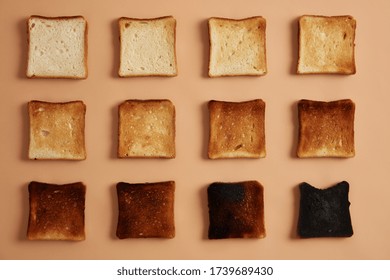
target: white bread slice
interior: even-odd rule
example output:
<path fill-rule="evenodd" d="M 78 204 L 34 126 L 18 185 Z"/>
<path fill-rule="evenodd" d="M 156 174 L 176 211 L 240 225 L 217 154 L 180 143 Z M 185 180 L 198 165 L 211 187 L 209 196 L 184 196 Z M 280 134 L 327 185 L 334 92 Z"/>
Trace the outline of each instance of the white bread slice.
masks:
<path fill-rule="evenodd" d="M 30 132 L 29 159 L 33 159 L 38 160 L 42 159 L 49 160 L 82 160 L 86 159 L 85 141 L 85 121 L 86 105 L 81 101 L 74 101 L 62 103 L 54 103 L 34 100 L 28 103 L 28 107 L 30 123 Z"/>
<path fill-rule="evenodd" d="M 177 76 L 176 47 L 176 20 L 171 16 L 149 19 L 120 18 L 118 22 L 120 35 L 120 64 L 118 74 L 120 77 L 143 76 Z"/>
<path fill-rule="evenodd" d="M 298 74 L 355 74 L 356 72 L 354 48 L 356 21 L 352 16 L 321 16 L 305 15 L 299 18 L 299 55 L 297 71 Z"/>
<path fill-rule="evenodd" d="M 210 47 L 209 72 L 209 77 L 230 76 L 257 76 L 267 74 L 266 55 L 266 20 L 259 16 L 248 18 L 238 20 L 234 19 L 220 18 L 210 18 L 208 22 L 209 26 Z"/>
<path fill-rule="evenodd" d="M 88 73 L 87 68 L 87 22 L 82 16 L 62 17 L 53 17 L 31 16 L 28 20 L 28 54 L 27 77 L 32 78 L 60 78 L 83 79 L 87 78 Z"/>

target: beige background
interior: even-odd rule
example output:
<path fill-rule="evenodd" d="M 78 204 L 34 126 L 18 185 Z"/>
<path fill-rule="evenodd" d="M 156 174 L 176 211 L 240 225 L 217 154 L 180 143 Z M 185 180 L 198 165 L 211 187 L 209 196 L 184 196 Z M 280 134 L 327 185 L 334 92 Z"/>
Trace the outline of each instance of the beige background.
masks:
<path fill-rule="evenodd" d="M 365 1 L 361 0 L 300 0 L 185 1 L 179 0 L 52 1 L 46 0 L 27 1 L 1 0 L 0 5 L 1 33 L 0 70 L 0 153 L 1 157 L 0 216 L 0 259 L 390 259 L 390 188 L 388 184 L 390 161 L 390 109 L 390 83 L 388 67 L 390 59 L 390 40 L 388 34 L 390 23 L 390 2 L 386 0 Z M 71 15 L 83 15 L 89 22 L 89 78 L 82 81 L 58 80 L 30 80 L 25 77 L 27 48 L 26 37 L 26 19 L 33 14 L 48 16 Z M 294 73 L 297 59 L 297 18 L 303 14 L 338 15 L 351 14 L 357 21 L 356 54 L 357 74 L 352 76 L 299 76 Z M 173 14 L 177 21 L 177 53 L 179 76 L 172 78 L 117 78 L 119 40 L 116 20 L 122 16 L 143 18 L 156 17 Z M 242 18 L 261 14 L 267 21 L 267 48 L 268 74 L 263 77 L 207 78 L 208 48 L 207 19 L 212 16 Z M 128 160 L 116 159 L 117 107 L 123 100 L 132 99 L 168 98 L 175 104 L 177 115 L 176 160 Z M 28 123 L 26 103 L 33 99 L 57 102 L 82 99 L 87 105 L 86 130 L 87 160 L 81 162 L 49 161 L 31 161 L 27 159 L 28 137 Z M 212 99 L 234 101 L 250 100 L 261 97 L 266 103 L 266 126 L 267 158 L 252 160 L 207 160 L 206 153 L 208 130 L 208 114 L 205 104 Z M 60 184 L 81 181 L 87 185 L 86 216 L 87 239 L 82 242 L 32 242 L 25 239 L 28 216 L 28 199 L 27 184 L 33 180 Z M 356 157 L 351 159 L 298 159 L 294 156 L 297 139 L 297 121 L 296 102 L 302 98 L 317 100 L 331 100 L 350 98 L 356 103 L 356 118 L 355 127 Z M 115 186 L 118 181 L 135 182 L 151 182 L 176 180 L 175 220 L 176 224 L 176 237 L 171 240 L 142 239 L 138 240 L 118 240 L 115 236 L 117 209 Z M 208 215 L 206 189 L 209 184 L 216 181 L 237 181 L 254 179 L 263 184 L 265 189 L 265 211 L 267 238 L 259 240 L 207 240 Z M 350 238 L 300 240 L 295 235 L 298 206 L 297 185 L 304 181 L 321 188 L 327 187 L 346 179 L 350 184 L 351 215 L 355 234 Z"/>

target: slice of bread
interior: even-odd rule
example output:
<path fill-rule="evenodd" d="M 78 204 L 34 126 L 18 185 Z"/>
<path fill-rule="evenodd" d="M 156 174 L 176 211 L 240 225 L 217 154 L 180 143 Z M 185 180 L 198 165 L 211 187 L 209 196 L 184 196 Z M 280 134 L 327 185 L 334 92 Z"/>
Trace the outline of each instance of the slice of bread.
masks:
<path fill-rule="evenodd" d="M 55 103 L 40 101 L 29 101 L 28 108 L 30 125 L 29 159 L 52 159 L 75 160 L 86 160 L 85 139 L 84 131 L 85 129 L 85 121 L 86 105 L 81 101 L 76 101 L 61 103 Z"/>
<path fill-rule="evenodd" d="M 265 141 L 265 103 L 260 99 L 242 102 L 235 102 L 217 101 L 213 100 L 208 103 L 210 118 L 210 128 L 209 137 L 208 156 L 210 159 L 229 158 L 262 158 L 266 156 Z"/>
<path fill-rule="evenodd" d="M 213 17 L 208 20 L 210 43 L 209 72 L 209 77 L 230 76 L 257 76 L 267 74 L 266 55 L 266 20 L 259 16 L 239 20 Z"/>
<path fill-rule="evenodd" d="M 326 189 L 318 189 L 306 183 L 302 183 L 299 187 L 300 193 L 300 203 L 298 225 L 298 235 L 303 238 L 318 237 L 349 237 L 353 235 L 353 231 L 349 209 L 350 205 L 348 196 L 349 190 L 349 186 L 348 182 L 344 181 Z"/>
<path fill-rule="evenodd" d="M 302 74 L 356 74 L 355 57 L 355 38 L 356 20 L 351 16 L 331 16 L 333 17 L 305 15 L 299 18 L 299 53 L 297 73 Z"/>
<path fill-rule="evenodd" d="M 119 115 L 118 158 L 175 158 L 175 108 L 171 101 L 167 100 L 128 100 L 119 105 L 118 111 Z"/>
<path fill-rule="evenodd" d="M 32 181 L 28 186 L 30 211 L 29 216 L 27 236 L 28 240 L 59 240 L 80 241 L 85 239 L 84 219 L 86 186 L 82 182 L 60 185 Z"/>
<path fill-rule="evenodd" d="M 310 157 L 352 157 L 355 155 L 354 134 L 354 122 L 355 104 L 349 99 L 327 102 L 320 101 L 302 100 L 298 101 L 298 112 L 299 128 L 297 156 L 301 158 Z"/>
<path fill-rule="evenodd" d="M 119 19 L 120 45 L 120 64 L 118 73 L 120 77 L 145 76 L 177 76 L 176 47 L 176 20 L 171 16 L 148 19 L 143 19 L 127 18 L 123 17 Z"/>
<path fill-rule="evenodd" d="M 86 79 L 88 74 L 87 65 L 87 22 L 82 16 L 64 17 L 53 17 L 31 16 L 28 20 L 27 26 L 28 30 L 28 52 L 27 77 L 32 78 L 59 78 L 82 79 Z"/>
<path fill-rule="evenodd" d="M 237 238 L 264 238 L 266 234 L 264 223 L 264 208 L 263 187 L 258 181 L 242 181 L 244 182 L 226 183 L 217 182 L 210 185 L 207 190 L 208 195 L 209 215 L 209 226 L 208 239 Z"/>
<path fill-rule="evenodd" d="M 117 184 L 117 191 L 119 211 L 117 229 L 116 234 L 119 239 L 132 238 L 174 238 L 175 234 L 174 213 L 174 202 L 175 182 L 170 181 L 164 182 L 149 183 L 133 184 L 121 182 Z"/>

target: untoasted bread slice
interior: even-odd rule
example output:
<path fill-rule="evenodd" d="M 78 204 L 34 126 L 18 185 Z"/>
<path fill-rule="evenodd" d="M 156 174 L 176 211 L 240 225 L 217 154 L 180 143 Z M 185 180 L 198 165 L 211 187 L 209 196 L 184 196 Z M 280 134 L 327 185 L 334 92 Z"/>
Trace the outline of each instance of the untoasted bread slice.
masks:
<path fill-rule="evenodd" d="M 209 19 L 208 23 L 209 29 L 210 44 L 209 77 L 230 76 L 253 76 L 264 75 L 267 73 L 266 54 L 266 20 L 259 16 L 239 20 L 223 18 L 218 18 L 214 17 Z"/>
<path fill-rule="evenodd" d="M 348 196 L 349 190 L 349 186 L 348 182 L 344 181 L 326 189 L 318 189 L 306 183 L 302 183 L 299 187 L 300 191 L 300 203 L 298 225 L 298 235 L 303 238 L 318 237 L 349 237 L 353 235 L 353 231 L 349 209 L 350 205 Z"/>
<path fill-rule="evenodd" d="M 171 101 L 167 100 L 128 100 L 119 105 L 119 129 L 118 158 L 175 158 L 175 108 Z"/>
<path fill-rule="evenodd" d="M 117 191 L 119 211 L 118 221 L 116 234 L 118 238 L 122 239 L 127 238 L 174 238 L 175 234 L 174 213 L 174 202 L 175 182 L 171 181 L 166 182 L 131 184 L 122 182 L 117 184 Z"/>
<path fill-rule="evenodd" d="M 176 20 L 171 16 L 148 19 L 143 19 L 127 18 L 123 17 L 119 19 L 120 45 L 120 64 L 118 73 L 120 77 L 145 76 L 177 76 L 176 47 Z"/>
<path fill-rule="evenodd" d="M 240 102 L 235 102 L 217 101 L 213 100 L 208 103 L 210 118 L 210 130 L 208 152 L 209 159 L 228 158 L 262 158 L 266 156 L 265 141 L 265 103 L 260 99 L 255 100 Z"/>
<path fill-rule="evenodd" d="M 264 238 L 266 234 L 264 223 L 264 208 L 263 187 L 258 181 L 245 181 L 234 183 L 222 183 L 218 182 L 210 185 L 207 190 L 208 194 L 209 218 L 210 225 L 208 235 L 208 239 L 237 238 Z"/>
<path fill-rule="evenodd" d="M 352 157 L 355 155 L 354 134 L 354 122 L 355 104 L 349 99 L 327 102 L 320 101 L 302 100 L 298 102 L 299 134 L 297 154 L 300 158 L 309 157 Z"/>
<path fill-rule="evenodd" d="M 299 55 L 297 73 L 302 74 L 356 74 L 355 57 L 355 38 L 356 20 L 351 16 L 333 16 L 331 17 L 306 15 L 299 18 Z"/>
<path fill-rule="evenodd" d="M 59 78 L 82 79 L 86 79 L 88 74 L 87 63 L 87 22 L 82 16 L 64 17 L 53 17 L 31 16 L 28 20 L 28 52 L 27 77 L 32 78 Z"/>
<path fill-rule="evenodd" d="M 85 139 L 84 131 L 85 129 L 85 121 L 86 105 L 81 101 L 76 101 L 61 103 L 53 103 L 41 101 L 29 101 L 28 107 L 30 122 L 30 132 L 29 155 L 29 159 L 53 159 L 76 160 L 86 160 Z"/>
<path fill-rule="evenodd" d="M 29 218 L 27 236 L 28 240 L 59 240 L 80 241 L 85 239 L 84 218 L 86 186 L 80 182 L 62 185 L 50 184 L 32 181 L 28 186 L 29 194 L 30 211 Z"/>

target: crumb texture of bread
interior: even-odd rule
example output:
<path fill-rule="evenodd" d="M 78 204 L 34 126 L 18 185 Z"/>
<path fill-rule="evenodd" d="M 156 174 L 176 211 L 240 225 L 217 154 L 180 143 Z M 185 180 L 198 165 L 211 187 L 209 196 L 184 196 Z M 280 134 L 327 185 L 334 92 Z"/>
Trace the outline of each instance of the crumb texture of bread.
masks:
<path fill-rule="evenodd" d="M 230 76 L 257 76 L 267 74 L 266 53 L 266 20 L 259 16 L 254 17 L 237 20 L 236 19 L 218 18 L 214 17 L 209 19 L 208 23 L 209 29 L 210 50 L 209 65 L 209 77 Z"/>
<path fill-rule="evenodd" d="M 298 139 L 297 156 L 301 158 L 310 157 L 355 157 L 354 128 L 354 124 L 355 104 L 349 98 L 344 100 L 340 100 L 328 102 L 307 100 L 300 100 L 298 103 L 298 116 L 299 126 Z"/>
<path fill-rule="evenodd" d="M 318 16 L 306 15 L 299 18 L 299 54 L 297 72 L 299 74 L 345 74 L 347 75 L 356 73 L 355 58 L 355 40 L 356 20 L 351 16 Z"/>
<path fill-rule="evenodd" d="M 208 153 L 209 159 L 230 158 L 263 158 L 266 156 L 265 139 L 265 105 L 264 101 L 259 99 L 241 102 L 231 102 L 211 100 L 208 104 L 209 111 L 210 125 Z"/>
<path fill-rule="evenodd" d="M 266 234 L 264 223 L 264 208 L 263 187 L 258 181 L 242 181 L 244 182 L 228 183 L 217 182 L 210 185 L 207 190 L 208 196 L 209 218 L 209 224 L 208 239 L 239 238 L 264 238 Z"/>
<path fill-rule="evenodd" d="M 177 76 L 176 47 L 176 20 L 171 16 L 148 19 L 141 19 L 127 18 L 123 17 L 119 19 L 120 45 L 120 64 L 118 74 L 121 77 L 144 76 Z"/>
<path fill-rule="evenodd" d="M 128 100 L 119 105 L 119 115 L 118 158 L 175 158 L 175 108 L 171 101 L 162 99 L 163 100 Z"/>
<path fill-rule="evenodd" d="M 300 195 L 300 203 L 298 225 L 298 235 L 303 238 L 324 237 L 351 237 L 353 234 L 353 230 L 349 208 L 350 204 L 348 196 L 349 192 L 349 182 L 343 181 L 327 189 L 318 189 L 307 183 L 303 183 L 299 185 Z"/>
<path fill-rule="evenodd" d="M 82 79 L 86 79 L 88 74 L 87 65 L 87 22 L 82 16 L 66 17 L 53 17 L 31 16 L 28 20 L 27 26 L 28 30 L 28 52 L 27 77 L 32 78 L 59 78 Z"/>
<path fill-rule="evenodd" d="M 133 184 L 121 182 L 117 184 L 117 191 L 119 211 L 117 229 L 116 234 L 119 239 L 132 238 L 175 238 L 174 209 L 174 203 L 175 181 L 167 181 L 164 182 Z"/>
<path fill-rule="evenodd" d="M 86 186 L 80 182 L 61 185 L 44 183 L 33 181 L 28 185 L 30 210 L 28 225 L 27 238 L 30 240 L 57 240 L 80 241 L 85 240 L 85 202 Z"/>
<path fill-rule="evenodd" d="M 85 127 L 85 123 L 86 105 L 81 101 L 74 101 L 62 103 L 55 103 L 40 101 L 29 101 L 28 108 L 30 124 L 29 159 L 34 159 L 38 160 L 42 159 L 65 160 L 86 160 L 85 137 L 84 133 Z"/>

